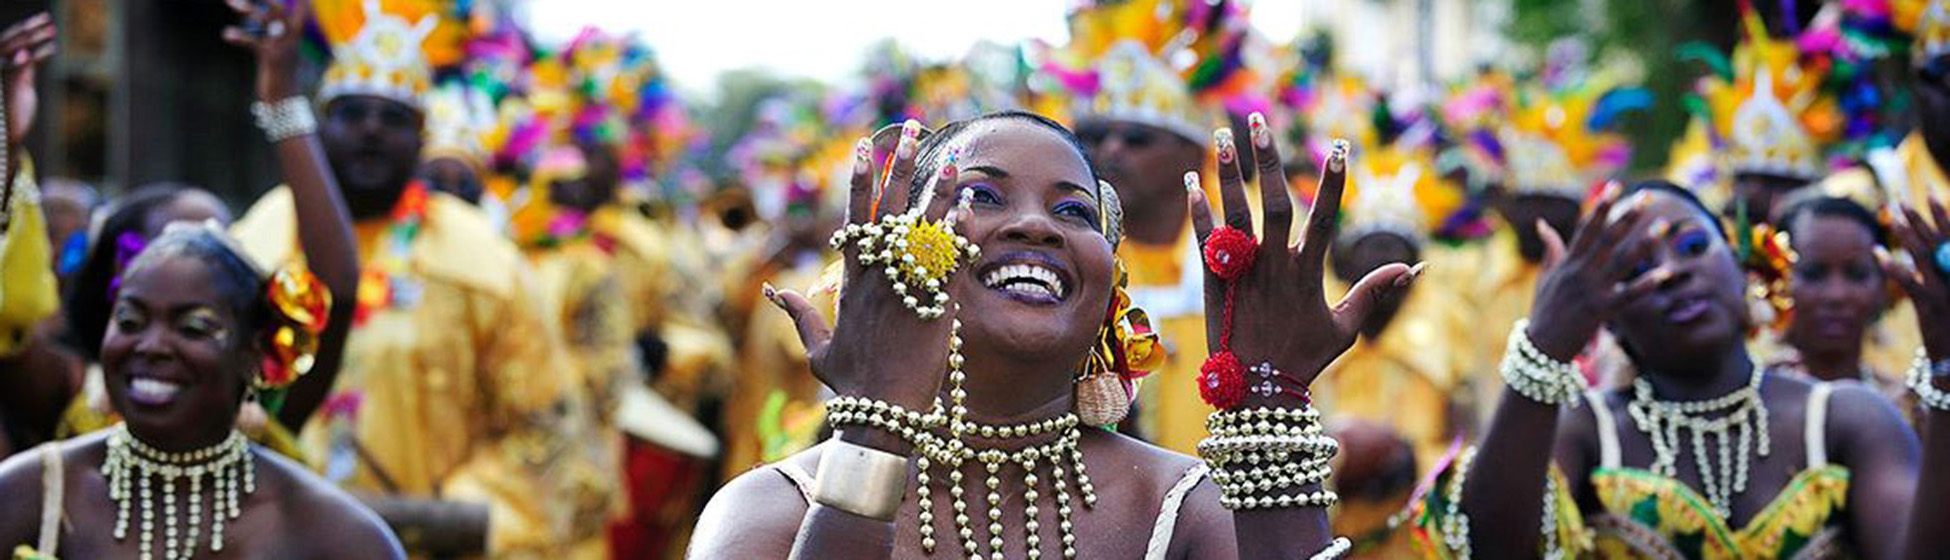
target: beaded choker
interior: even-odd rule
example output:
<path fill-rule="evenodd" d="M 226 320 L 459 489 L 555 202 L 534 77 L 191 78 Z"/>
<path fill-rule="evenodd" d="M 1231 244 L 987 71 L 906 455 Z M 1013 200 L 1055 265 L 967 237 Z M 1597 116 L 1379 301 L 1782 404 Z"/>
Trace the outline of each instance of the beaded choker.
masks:
<path fill-rule="evenodd" d="M 132 436 L 124 423 L 116 426 L 107 439 L 107 455 L 103 468 L 109 486 L 110 498 L 116 502 L 117 516 L 112 536 L 119 541 L 126 538 L 132 510 L 140 502 L 140 559 L 153 559 L 159 505 L 163 521 L 162 558 L 169 560 L 190 559 L 195 554 L 203 519 L 207 510 L 210 523 L 209 551 L 215 553 L 223 551 L 225 522 L 237 520 L 241 514 L 239 494 L 255 492 L 255 471 L 247 441 L 241 433 L 233 430 L 223 442 L 210 447 L 182 453 L 168 453 L 149 447 Z M 178 486 L 189 492 L 186 499 L 179 499 Z M 161 494 L 160 502 L 154 499 L 158 486 Z M 207 499 L 204 493 L 206 477 L 209 490 Z M 179 540 L 179 524 L 184 529 Z"/>
<path fill-rule="evenodd" d="M 1682 429 L 1692 431 L 1693 451 L 1701 477 L 1701 484 L 1710 503 L 1721 516 L 1730 516 L 1732 495 L 1746 490 L 1754 437 L 1758 433 L 1759 443 L 1758 456 L 1767 457 L 1771 448 L 1766 407 L 1759 394 L 1764 372 L 1761 368 L 1754 368 L 1747 386 L 1720 397 L 1699 401 L 1661 401 L 1654 398 L 1651 385 L 1642 377 L 1634 381 L 1634 398 L 1628 405 L 1628 411 L 1640 431 L 1650 437 L 1655 453 L 1653 473 L 1668 477 L 1676 477 L 1676 463 Z M 1709 458 L 1707 442 L 1709 436 L 1716 441 L 1718 469 Z"/>

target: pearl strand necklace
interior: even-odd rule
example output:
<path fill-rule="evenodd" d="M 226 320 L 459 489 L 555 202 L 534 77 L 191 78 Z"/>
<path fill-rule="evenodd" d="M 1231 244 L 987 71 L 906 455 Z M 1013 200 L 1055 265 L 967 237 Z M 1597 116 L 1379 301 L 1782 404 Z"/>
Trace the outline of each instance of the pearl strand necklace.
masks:
<path fill-rule="evenodd" d="M 938 465 L 947 468 L 956 530 L 965 554 L 974 559 L 982 556 L 980 544 L 975 537 L 964 488 L 962 467 L 971 461 L 980 462 L 985 474 L 990 559 L 1000 560 L 1004 557 L 1000 483 L 1002 467 L 1012 464 L 1020 467 L 1024 475 L 1024 510 L 1027 559 L 1041 559 L 1040 510 L 1039 467 L 1047 465 L 1057 508 L 1058 534 L 1064 559 L 1076 558 L 1070 476 L 1072 472 L 1085 507 L 1095 507 L 1096 497 L 1080 451 L 1080 421 L 1073 412 L 1055 418 L 1009 426 L 984 425 L 967 421 L 964 362 L 959 320 L 954 321 L 950 337 L 949 375 L 951 404 L 946 418 L 930 413 L 931 428 L 946 425 L 949 437 L 940 437 L 930 430 L 915 430 L 915 445 L 919 452 L 919 524 L 924 550 L 931 554 L 935 548 L 931 467 Z M 1013 451 L 970 446 L 965 437 L 978 434 L 982 437 L 1014 439 L 1061 433 L 1054 441 Z"/>
<path fill-rule="evenodd" d="M 1749 383 L 1740 389 L 1717 398 L 1699 401 L 1660 401 L 1653 397 L 1651 384 L 1642 377 L 1633 381 L 1635 396 L 1627 408 L 1638 429 L 1649 437 L 1655 450 L 1654 473 L 1666 477 L 1676 477 L 1676 463 L 1682 428 L 1691 431 L 1693 449 L 1703 488 L 1709 502 L 1722 517 L 1730 517 L 1732 496 L 1746 490 L 1754 437 L 1758 432 L 1760 458 L 1768 456 L 1771 447 L 1766 406 L 1758 394 L 1765 370 L 1757 367 L 1752 371 Z M 1717 440 L 1718 470 L 1709 457 L 1706 440 L 1709 434 Z M 1706 417 L 1724 411 L 1717 419 Z"/>
<path fill-rule="evenodd" d="M 203 478 L 213 479 L 209 501 L 211 529 L 209 550 L 214 553 L 223 551 L 225 523 L 240 518 L 239 491 L 247 495 L 255 490 L 255 466 L 249 455 L 249 445 L 241 433 L 234 431 L 222 442 L 206 448 L 180 453 L 165 452 L 152 448 L 132 436 L 124 423 L 112 430 L 107 440 L 107 455 L 103 468 L 112 500 L 116 502 L 117 516 L 112 535 L 118 541 L 126 539 L 134 503 L 140 501 L 140 559 L 152 560 L 154 556 L 157 508 L 153 487 L 161 486 L 164 526 L 162 558 L 166 560 L 188 560 L 196 552 L 206 501 L 203 494 Z M 178 485 L 187 485 L 189 494 L 181 510 L 187 514 L 185 538 L 178 537 L 179 503 L 176 491 Z"/>

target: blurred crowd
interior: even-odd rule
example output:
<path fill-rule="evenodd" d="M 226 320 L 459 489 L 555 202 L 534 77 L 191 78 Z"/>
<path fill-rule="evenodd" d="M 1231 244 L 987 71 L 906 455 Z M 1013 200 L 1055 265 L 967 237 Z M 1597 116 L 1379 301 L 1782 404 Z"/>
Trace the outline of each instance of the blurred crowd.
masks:
<path fill-rule="evenodd" d="M 1261 112 L 1292 154 L 1284 171 L 1305 206 L 1332 138 L 1348 138 L 1357 154 L 1330 263 L 1332 294 L 1386 263 L 1427 263 L 1427 277 L 1363 327 L 1361 340 L 1312 387 L 1344 448 L 1334 484 L 1343 498 L 1334 526 L 1367 555 L 1407 553 L 1401 513 L 1420 479 L 1484 427 L 1503 385 L 1497 370 L 1511 323 L 1529 314 L 1550 227 L 1568 236 L 1585 204 L 1611 179 L 1664 177 L 1721 212 L 1751 278 L 1755 355 L 1822 379 L 1862 379 L 1911 411 L 1899 379 L 1919 341 L 1912 313 L 1866 255 L 1887 241 L 1888 205 L 1946 192 L 1938 159 L 1950 153 L 1950 17 L 1937 2 L 1862 0 L 1824 3 L 1810 22 L 1742 9 L 1738 44 L 1729 52 L 1695 44 L 1676 54 L 1697 68 L 1697 88 L 1681 98 L 1659 98 L 1640 86 L 1642 68 L 1598 62 L 1578 43 L 1564 41 L 1523 67 L 1492 63 L 1455 84 L 1403 84 L 1337 67 L 1333 43 L 1319 36 L 1267 37 L 1248 23 L 1249 4 L 1235 1 L 1107 0 L 1074 3 L 1066 43 L 978 44 L 956 60 L 923 60 L 890 43 L 871 51 L 856 82 L 763 90 L 723 129 L 712 129 L 657 65 L 655 39 L 590 28 L 561 45 L 538 42 L 496 1 L 312 0 L 302 51 L 326 69 L 317 93 L 324 148 L 351 215 L 361 269 L 340 374 L 313 399 L 257 396 L 237 419 L 247 434 L 360 495 L 487 503 L 487 541 L 454 549 L 493 556 L 676 557 L 704 500 L 725 480 L 821 441 L 826 391 L 812 373 L 792 321 L 760 296 L 765 285 L 801 290 L 830 311 L 838 277 L 827 240 L 840 223 L 856 140 L 911 119 L 933 126 L 1009 108 L 1049 115 L 1073 128 L 1123 201 L 1129 296 L 1160 334 L 1166 357 L 1130 384 L 1137 408 L 1116 430 L 1188 454 L 1207 432 L 1195 382 L 1206 341 L 1198 249 L 1192 239 L 1182 168 L 1216 173 L 1207 132 Z M 0 307 L 0 457 L 116 423 L 97 363 L 73 341 L 72 300 L 93 273 L 113 276 L 170 222 L 217 220 L 263 265 L 303 259 L 290 187 L 272 188 L 243 212 L 190 185 L 167 184 L 109 193 L 72 180 L 43 176 L 8 191 Z M 1690 122 L 1660 169 L 1638 167 L 1622 125 L 1664 104 L 1684 105 Z M 1603 335 L 1578 363 L 1595 386 L 1625 387 L 1634 375 L 1622 351 Z M 441 523 L 414 519 L 404 502 L 378 509 L 410 551 L 442 551 Z"/>

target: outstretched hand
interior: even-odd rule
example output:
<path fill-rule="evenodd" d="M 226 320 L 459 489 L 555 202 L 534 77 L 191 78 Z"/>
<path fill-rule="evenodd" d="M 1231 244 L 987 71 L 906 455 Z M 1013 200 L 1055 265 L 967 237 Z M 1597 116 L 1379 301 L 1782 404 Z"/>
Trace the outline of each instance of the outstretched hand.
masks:
<path fill-rule="evenodd" d="M 1897 248 L 1907 253 L 1911 262 L 1905 263 L 1891 257 L 1886 251 L 1878 250 L 1878 258 L 1888 276 L 1894 279 L 1910 297 L 1916 310 L 1924 344 L 1932 360 L 1950 359 L 1950 266 L 1950 223 L 1950 214 L 1939 201 L 1932 199 L 1929 203 L 1931 217 L 1924 216 L 1917 209 L 1906 206 L 1897 209 L 1898 218 L 1892 225 Z"/>
<path fill-rule="evenodd" d="M 1327 250 L 1333 241 L 1345 182 L 1348 153 L 1345 142 L 1339 142 L 1325 162 L 1319 190 L 1298 246 L 1287 244 L 1295 217 L 1281 157 L 1262 115 L 1252 114 L 1251 146 L 1258 164 L 1264 220 L 1252 265 L 1238 279 L 1227 281 L 1207 269 L 1205 283 L 1208 351 L 1217 352 L 1223 339 L 1229 339 L 1232 352 L 1245 364 L 1268 363 L 1302 388 L 1311 384 L 1327 366 L 1354 344 L 1360 327 L 1380 302 L 1402 296 L 1421 270 L 1397 262 L 1367 273 L 1340 301 L 1330 307 L 1326 301 L 1323 280 Z M 1250 234 L 1254 227 L 1231 130 L 1222 128 L 1214 133 L 1226 226 Z M 1203 248 L 1215 230 L 1210 207 L 1199 187 L 1196 171 L 1185 175 L 1195 233 Z M 1248 395 L 1247 405 L 1268 397 Z M 1227 307 L 1232 309 L 1231 325 L 1227 325 Z"/>
<path fill-rule="evenodd" d="M 922 412 L 929 409 L 942 383 L 955 307 L 951 303 L 942 316 L 923 321 L 903 301 L 882 269 L 860 264 L 858 247 L 850 243 L 841 248 L 844 271 L 835 323 L 829 326 L 818 309 L 800 293 L 766 287 L 766 296 L 792 316 L 816 377 L 841 395 L 868 397 Z M 873 142 L 864 138 L 856 148 L 845 224 L 865 225 L 892 214 L 906 212 L 922 130 L 919 124 L 909 120 L 900 130 L 884 182 L 875 184 Z M 942 220 L 953 211 L 965 218 L 955 207 L 953 193 L 957 171 L 951 163 L 942 165 L 940 174 L 931 180 L 933 195 L 921 214 L 928 221 Z M 963 275 L 954 273 L 942 286 L 947 289 Z"/>
<path fill-rule="evenodd" d="M 1537 348 L 1555 360 L 1570 362 L 1596 334 L 1601 326 L 1627 304 L 1652 292 L 1674 273 L 1666 266 L 1640 273 L 1634 269 L 1652 256 L 1671 226 L 1663 220 L 1652 225 L 1652 234 L 1628 244 L 1632 232 L 1643 225 L 1644 194 L 1632 196 L 1620 210 L 1620 187 L 1616 182 L 1607 185 L 1597 204 L 1581 219 L 1568 246 L 1559 234 L 1540 219 L 1535 225 L 1547 248 L 1527 334 Z"/>
<path fill-rule="evenodd" d="M 37 67 L 52 57 L 57 51 L 57 28 L 49 13 L 42 12 L 9 26 L 0 33 L 0 87 L 4 87 L 8 146 L 19 146 L 31 129 L 38 102 L 35 85 Z"/>
<path fill-rule="evenodd" d="M 225 27 L 221 35 L 227 43 L 251 50 L 257 61 L 256 92 L 260 101 L 275 102 L 298 94 L 297 72 L 299 59 L 297 53 L 302 29 L 309 14 L 309 0 L 228 0 L 227 4 L 243 18 L 239 24 Z"/>

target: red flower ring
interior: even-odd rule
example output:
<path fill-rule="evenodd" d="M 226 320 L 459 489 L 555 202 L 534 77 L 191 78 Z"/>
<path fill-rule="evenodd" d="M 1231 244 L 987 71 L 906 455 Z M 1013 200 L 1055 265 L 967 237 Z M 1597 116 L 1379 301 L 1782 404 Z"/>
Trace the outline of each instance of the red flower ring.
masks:
<path fill-rule="evenodd" d="M 1200 374 L 1197 380 L 1201 398 L 1210 405 L 1220 410 L 1236 408 L 1240 405 L 1247 391 L 1244 373 L 1245 369 L 1231 352 L 1222 350 L 1209 356 L 1200 369 Z"/>
<path fill-rule="evenodd" d="M 1222 279 L 1231 280 L 1241 277 L 1252 267 L 1255 261 L 1257 242 L 1252 236 L 1239 229 L 1230 227 L 1219 227 L 1210 234 L 1202 251 L 1206 268 Z"/>

